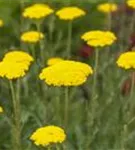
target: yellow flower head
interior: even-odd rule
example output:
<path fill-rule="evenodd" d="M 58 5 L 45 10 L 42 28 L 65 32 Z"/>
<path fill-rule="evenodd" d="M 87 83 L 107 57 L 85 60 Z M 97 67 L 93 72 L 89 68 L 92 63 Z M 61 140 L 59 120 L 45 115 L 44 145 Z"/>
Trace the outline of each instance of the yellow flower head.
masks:
<path fill-rule="evenodd" d="M 56 12 L 56 14 L 60 19 L 65 20 L 72 20 L 77 18 L 81 16 L 83 16 L 87 13 L 85 11 L 77 7 L 65 7 L 61 9 Z"/>
<path fill-rule="evenodd" d="M 3 20 L 1 18 L 0 20 L 0 26 L 1 28 L 4 24 Z"/>
<path fill-rule="evenodd" d="M 6 53 L 3 59 L 3 61 L 7 61 L 12 62 L 21 63 L 28 62 L 29 64 L 33 61 L 34 61 L 33 57 L 31 56 L 27 53 L 22 51 L 16 50 L 14 51 L 13 51 Z"/>
<path fill-rule="evenodd" d="M 4 57 L 2 62 L 0 62 L 0 77 L 5 77 L 9 79 L 15 79 L 21 77 L 22 77 L 26 74 L 25 71 L 27 71 L 29 68 L 30 64 L 33 60 L 33 58 L 28 54 L 24 52 L 20 51 L 10 51 L 12 52 L 8 52 Z"/>
<path fill-rule="evenodd" d="M 49 5 L 41 4 L 35 4 L 31 6 L 26 8 L 23 13 L 23 15 L 22 13 L 23 17 L 33 19 L 40 19 L 45 17 L 53 13 L 55 11 L 48 6 Z"/>
<path fill-rule="evenodd" d="M 133 8 L 134 10 L 135 8 L 135 0 L 127 0 L 127 4 L 128 6 Z"/>
<path fill-rule="evenodd" d="M 42 38 L 43 40 L 44 36 L 43 33 L 36 31 L 27 31 L 29 32 L 24 32 L 21 36 L 21 41 L 30 43 L 34 43 L 39 42 Z"/>
<path fill-rule="evenodd" d="M 100 31 L 96 30 L 94 31 L 90 31 L 83 34 L 81 38 L 85 41 L 86 41 L 88 45 L 95 47 L 102 47 L 113 44 L 116 39 L 117 39 L 116 37 L 112 32 L 108 31 Z"/>
<path fill-rule="evenodd" d="M 64 60 L 64 59 L 57 57 L 52 58 L 48 59 L 47 64 L 49 66 L 55 65 L 55 64 L 60 62 Z"/>
<path fill-rule="evenodd" d="M 25 71 L 26 70 L 28 70 L 28 66 L 25 65 L 27 64 L 19 63 L 5 61 L 1 61 L 3 62 L 0 62 L 0 77 L 5 77 L 10 80 L 15 79 L 22 77 L 26 74 Z"/>
<path fill-rule="evenodd" d="M 4 62 L 21 63 L 22 64 L 25 70 L 29 70 L 28 69 L 32 61 L 33 62 L 34 61 L 33 57 L 28 54 L 28 53 L 22 51 L 18 51 L 17 50 L 9 52 L 6 54 L 5 55 L 3 59 Z"/>
<path fill-rule="evenodd" d="M 62 61 L 56 64 L 43 69 L 39 76 L 41 80 L 44 80 L 48 85 L 59 86 L 77 86 L 83 84 L 87 79 L 88 75 L 92 74 L 93 72 L 92 68 L 88 65 L 84 63 L 74 61 L 66 60 L 64 61 Z"/>
<path fill-rule="evenodd" d="M 131 51 L 132 52 L 126 52 L 120 55 L 120 56 L 117 61 L 117 65 L 122 68 L 127 69 L 129 69 L 134 68 L 135 70 L 135 52 Z"/>
<path fill-rule="evenodd" d="M 118 10 L 118 8 L 117 4 L 113 3 L 105 3 L 98 5 L 97 8 L 100 12 L 107 13 L 114 12 Z"/>
<path fill-rule="evenodd" d="M 3 109 L 0 105 L 0 113 L 3 113 Z"/>
<path fill-rule="evenodd" d="M 33 142 L 34 140 L 34 144 L 38 146 L 40 145 L 45 147 L 46 146 L 50 145 L 51 144 L 63 143 L 61 142 L 65 141 L 66 137 L 66 134 L 65 134 L 63 129 L 59 127 L 55 126 L 45 126 L 47 127 L 42 127 L 37 129 L 32 135 L 30 138 Z"/>

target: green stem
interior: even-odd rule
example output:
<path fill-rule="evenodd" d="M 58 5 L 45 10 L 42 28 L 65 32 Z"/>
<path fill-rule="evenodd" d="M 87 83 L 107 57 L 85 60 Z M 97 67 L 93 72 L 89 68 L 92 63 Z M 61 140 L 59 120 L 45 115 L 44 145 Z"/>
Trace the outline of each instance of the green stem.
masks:
<path fill-rule="evenodd" d="M 121 27 L 119 31 L 118 32 L 118 40 L 119 38 L 118 44 L 120 52 L 123 52 L 123 49 L 125 49 L 125 40 L 124 42 L 125 37 L 127 37 L 127 33 L 126 32 L 125 32 L 127 28 L 127 24 L 125 22 L 127 19 L 126 11 L 125 10 L 122 14 L 122 16 L 121 14 L 119 18 L 118 16 L 119 24 L 120 28 Z M 121 5 L 124 5 L 125 4 L 125 0 L 121 0 Z M 126 35 L 124 34 L 126 33 Z"/>
<path fill-rule="evenodd" d="M 20 113 L 20 102 L 19 98 L 20 84 L 18 80 L 17 83 L 18 81 L 17 86 L 19 88 L 17 92 L 15 92 L 15 89 L 13 85 L 13 81 L 11 80 L 9 81 L 11 92 L 13 102 L 14 116 L 14 121 L 12 127 L 12 134 L 13 146 L 13 150 L 21 150 L 21 133 L 20 118 L 21 114 Z"/>
<path fill-rule="evenodd" d="M 131 89 L 129 99 L 127 105 L 129 105 L 129 109 L 128 109 L 126 117 L 126 124 L 124 124 L 123 129 L 123 133 L 122 138 L 123 136 L 122 141 L 122 150 L 127 150 L 126 145 L 126 141 L 128 134 L 128 127 L 135 119 L 135 117 L 131 118 L 132 119 L 128 121 L 128 117 L 129 119 L 131 115 L 132 116 L 134 109 L 134 103 L 133 98 L 134 90 L 135 76 L 133 72 L 131 78 L 132 78 L 131 85 Z"/>
<path fill-rule="evenodd" d="M 134 91 L 135 78 L 135 74 L 133 72 L 131 77 L 132 77 L 131 85 L 130 98 L 131 99 L 132 99 Z"/>
<path fill-rule="evenodd" d="M 92 138 L 90 140 L 89 134 L 90 136 L 91 130 L 93 127 L 93 125 L 95 121 L 96 114 L 96 110 L 98 105 L 97 96 L 97 88 L 96 90 L 97 86 L 97 75 L 98 63 L 99 55 L 99 51 L 97 48 L 95 51 L 95 57 L 94 72 L 93 83 L 92 92 L 92 96 L 91 101 L 88 105 L 87 112 L 87 129 L 88 127 L 87 132 L 86 149 L 88 149 L 90 145 Z"/>
<path fill-rule="evenodd" d="M 92 94 L 92 98 L 95 97 L 95 94 L 97 90 L 96 91 L 97 81 L 97 75 L 98 65 L 99 55 L 99 51 L 97 48 L 95 51 L 95 58 L 94 71 L 93 83 Z"/>
<path fill-rule="evenodd" d="M 67 87 L 65 87 L 65 108 L 64 112 L 65 110 L 64 117 L 64 124 L 66 129 L 68 121 L 69 105 L 68 107 L 69 103 L 68 105 L 69 101 L 69 88 Z"/>
<path fill-rule="evenodd" d="M 128 31 L 130 37 L 131 35 L 134 31 L 135 21 L 135 12 L 134 10 L 133 15 L 131 19 L 131 21 L 129 25 L 129 31 L 128 29 L 129 33 Z"/>
<path fill-rule="evenodd" d="M 51 150 L 51 149 L 50 145 L 47 149 L 47 150 Z"/>
<path fill-rule="evenodd" d="M 128 128 L 126 124 L 124 124 L 123 129 L 123 135 L 121 136 L 123 136 L 122 140 L 123 138 L 122 143 L 122 150 L 127 150 L 126 146 L 126 142 L 127 136 Z"/>
<path fill-rule="evenodd" d="M 35 60 L 36 60 L 36 56 L 35 51 L 34 44 L 31 44 L 30 46 L 30 50 L 32 55 Z"/>
<path fill-rule="evenodd" d="M 53 48 L 54 46 L 53 39 L 53 35 L 55 27 L 55 16 L 54 15 L 50 17 L 49 28 L 49 50 L 50 56 L 53 56 L 54 52 Z"/>
<path fill-rule="evenodd" d="M 60 149 L 58 145 L 56 145 L 56 150 L 60 150 Z"/>
<path fill-rule="evenodd" d="M 22 79 L 23 85 L 22 83 L 24 90 L 24 97 L 28 97 L 29 93 L 29 88 L 28 81 L 27 77 Z"/>
<path fill-rule="evenodd" d="M 42 47 L 41 39 L 40 41 L 39 39 L 39 43 L 40 53 L 40 57 L 42 65 L 44 65 L 45 64 L 44 51 Z M 40 32 L 41 32 L 40 25 L 42 24 L 39 22 L 36 23 L 37 31 Z M 39 36 L 40 36 L 40 35 L 39 34 Z"/>
<path fill-rule="evenodd" d="M 60 112 L 61 108 L 60 101 L 60 90 L 61 89 L 57 88 L 57 92 L 56 103 L 56 109 L 57 107 L 56 112 L 57 116 L 56 114 L 58 122 L 60 125 L 61 123 L 61 116 Z"/>
<path fill-rule="evenodd" d="M 129 26 L 127 27 L 128 26 L 124 27 L 127 29 L 128 28 L 127 32 L 125 37 L 127 37 L 125 41 L 126 45 L 126 48 L 124 46 L 124 49 L 127 49 L 129 48 L 130 42 L 129 44 L 130 39 L 129 41 L 130 36 L 134 33 L 135 21 L 135 12 L 134 10 L 132 17 L 131 16 L 131 21 L 129 21 Z"/>
<path fill-rule="evenodd" d="M 53 34 L 55 26 L 55 16 L 51 16 L 50 19 L 51 19 L 49 23 L 49 38 L 52 45 L 53 38 Z"/>
<path fill-rule="evenodd" d="M 128 126 L 134 122 L 135 120 L 135 115 L 130 121 L 129 119 Z"/>
<path fill-rule="evenodd" d="M 130 94 L 128 102 L 127 106 L 128 104 L 129 108 L 128 113 L 127 117 L 128 115 L 127 119 L 128 118 L 132 117 L 132 115 L 134 111 L 134 105 L 135 107 L 133 97 L 134 93 L 134 89 L 135 79 L 135 75 L 133 72 L 131 75 L 131 87 Z"/>
<path fill-rule="evenodd" d="M 67 58 L 69 59 L 71 56 L 71 47 L 72 33 L 72 23 L 73 22 L 69 21 L 68 26 L 68 33 L 67 46 Z"/>
<path fill-rule="evenodd" d="M 108 13 L 107 16 L 107 25 L 106 29 L 109 30 L 111 30 L 112 20 L 112 18 L 111 13 Z"/>

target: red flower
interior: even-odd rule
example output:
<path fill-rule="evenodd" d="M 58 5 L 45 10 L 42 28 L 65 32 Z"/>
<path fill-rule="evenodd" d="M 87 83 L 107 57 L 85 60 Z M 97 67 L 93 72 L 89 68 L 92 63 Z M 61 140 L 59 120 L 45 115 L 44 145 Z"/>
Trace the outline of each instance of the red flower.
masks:
<path fill-rule="evenodd" d="M 125 4 L 121 4 L 120 6 L 119 4 L 118 10 L 114 12 L 112 12 L 112 15 L 121 15 L 119 14 L 123 15 L 123 13 L 127 14 L 128 15 L 134 14 L 133 13 L 134 10 L 130 7 L 129 7 Z"/>
<path fill-rule="evenodd" d="M 124 96 L 129 94 L 131 89 L 131 79 L 126 79 L 123 83 L 121 89 L 122 96 L 123 94 Z"/>
<path fill-rule="evenodd" d="M 83 44 L 79 51 L 79 55 L 85 58 L 87 58 L 93 54 L 94 50 L 94 48 L 85 44 Z"/>
<path fill-rule="evenodd" d="M 124 81 L 121 87 L 121 92 L 123 96 L 129 95 L 131 91 L 131 88 L 132 78 L 135 78 L 135 73 L 132 73 L 132 76 Z M 134 86 L 135 84 L 135 79 L 134 81 Z"/>
<path fill-rule="evenodd" d="M 132 48 L 135 47 L 135 33 L 133 33 L 130 37 L 129 41 L 130 45 L 129 50 L 130 50 L 134 49 Z"/>

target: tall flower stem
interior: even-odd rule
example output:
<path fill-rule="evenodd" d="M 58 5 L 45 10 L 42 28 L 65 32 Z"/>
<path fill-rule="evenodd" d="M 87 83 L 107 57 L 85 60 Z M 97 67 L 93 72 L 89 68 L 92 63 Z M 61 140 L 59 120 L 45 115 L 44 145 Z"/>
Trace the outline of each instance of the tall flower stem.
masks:
<path fill-rule="evenodd" d="M 133 72 L 131 78 L 132 76 L 131 86 L 130 97 L 131 101 L 133 96 L 134 90 L 135 78 L 135 74 Z"/>
<path fill-rule="evenodd" d="M 134 31 L 135 21 L 135 11 L 134 11 L 132 16 L 131 19 L 128 30 L 128 34 L 130 35 L 127 36 L 127 40 L 128 42 L 131 35 L 132 35 Z"/>
<path fill-rule="evenodd" d="M 97 80 L 97 73 L 98 67 L 99 55 L 99 51 L 97 48 L 95 51 L 95 58 L 94 71 L 93 83 L 92 92 L 92 98 L 95 97 L 96 90 Z"/>
<path fill-rule="evenodd" d="M 71 47 L 72 33 L 72 21 L 69 21 L 68 26 L 68 33 L 67 46 L 67 58 L 69 59 L 71 56 Z"/>
<path fill-rule="evenodd" d="M 20 119 L 21 115 L 20 112 L 21 114 L 20 107 L 20 100 L 19 96 L 20 98 L 19 94 L 20 90 L 20 84 L 18 79 L 17 84 L 17 88 L 18 88 L 16 92 L 13 84 L 13 81 L 11 80 L 9 81 L 10 87 L 12 98 L 13 103 L 14 117 L 12 128 L 12 138 L 13 146 L 13 150 L 19 150 L 23 149 L 21 147 L 21 126 Z"/>
<path fill-rule="evenodd" d="M 108 13 L 107 15 L 107 19 L 106 30 L 111 30 L 112 20 L 112 18 L 111 13 Z"/>
<path fill-rule="evenodd" d="M 39 40 L 39 44 L 40 52 L 40 56 L 42 65 L 44 65 L 45 61 L 43 48 L 42 45 L 41 40 Z M 37 22 L 36 23 L 37 31 L 40 32 L 41 32 L 41 21 Z M 39 32 L 39 36 L 40 38 L 40 34 Z"/>
<path fill-rule="evenodd" d="M 30 50 L 32 55 L 35 60 L 36 60 L 36 57 L 34 44 L 31 44 L 30 46 Z"/>
<path fill-rule="evenodd" d="M 126 147 L 126 142 L 128 129 L 128 126 L 125 124 L 123 127 L 123 133 L 122 137 L 123 135 L 122 140 L 122 150 L 127 150 Z"/>
<path fill-rule="evenodd" d="M 49 26 L 49 45 L 50 51 L 49 52 L 51 56 L 52 56 L 54 52 L 53 47 L 54 46 L 53 39 L 53 35 L 55 27 L 55 16 L 54 15 L 50 17 Z"/>
<path fill-rule="evenodd" d="M 86 138 L 87 138 L 86 147 L 86 149 L 88 149 L 90 145 L 92 139 L 91 137 L 91 141 L 89 135 L 91 132 L 91 130 L 95 121 L 96 113 L 95 115 L 96 111 L 98 105 L 97 96 L 96 92 L 97 94 L 97 88 L 96 90 L 97 86 L 97 73 L 98 67 L 99 55 L 99 51 L 97 48 L 95 51 L 95 58 L 94 71 L 93 82 L 92 93 L 91 102 L 88 104 L 87 111 L 88 109 L 87 114 L 87 129 L 88 127 L 87 131 L 88 129 L 87 134 L 88 134 Z"/>
<path fill-rule="evenodd" d="M 61 89 L 57 88 L 57 92 L 56 103 L 56 112 L 57 116 L 56 114 L 58 122 L 60 125 L 61 123 L 61 116 L 60 112 L 61 108 L 60 101 L 60 90 Z"/>
<path fill-rule="evenodd" d="M 56 145 L 56 150 L 60 150 L 60 149 L 58 145 Z"/>
<path fill-rule="evenodd" d="M 69 105 L 69 88 L 67 87 L 65 87 L 65 107 L 64 112 L 65 110 L 64 115 L 64 125 L 66 129 L 68 121 Z"/>
<path fill-rule="evenodd" d="M 128 105 L 129 105 L 129 109 L 126 116 L 126 125 L 125 123 L 123 127 L 123 131 L 122 146 L 122 150 L 127 150 L 126 145 L 126 141 L 128 134 L 128 126 L 134 121 L 134 117 L 130 119 L 129 118 L 132 117 L 133 111 L 135 104 L 134 106 L 133 101 L 134 87 L 135 79 L 135 75 L 133 72 L 131 78 L 132 78 L 131 83 L 131 87 L 130 94 L 128 102 L 127 106 Z M 127 120 L 129 119 L 129 121 Z"/>
<path fill-rule="evenodd" d="M 47 150 L 51 150 L 50 146 L 49 148 L 48 146 Z"/>
<path fill-rule="evenodd" d="M 128 118 L 132 117 L 130 118 L 132 118 L 133 113 L 134 115 L 134 110 L 135 104 L 133 99 L 134 93 L 135 88 L 134 90 L 135 79 L 135 75 L 134 71 L 131 75 L 131 87 L 129 99 L 129 114 Z"/>

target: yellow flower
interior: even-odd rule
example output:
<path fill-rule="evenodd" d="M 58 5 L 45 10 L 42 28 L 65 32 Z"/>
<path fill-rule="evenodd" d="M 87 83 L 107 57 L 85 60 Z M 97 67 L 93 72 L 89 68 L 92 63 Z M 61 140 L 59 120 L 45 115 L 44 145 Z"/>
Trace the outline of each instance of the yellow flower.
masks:
<path fill-rule="evenodd" d="M 135 52 L 131 51 L 132 52 L 126 52 L 120 55 L 120 56 L 117 61 L 117 65 L 122 68 L 127 69 L 129 69 L 134 68 L 135 70 Z"/>
<path fill-rule="evenodd" d="M 23 69 L 25 70 L 29 70 L 28 69 L 32 61 L 33 62 L 34 61 L 33 57 L 32 57 L 27 53 L 22 51 L 18 51 L 17 50 L 9 52 L 6 54 L 5 55 L 3 59 L 3 62 L 6 62 L 19 63 L 23 65 Z"/>
<path fill-rule="evenodd" d="M 49 5 L 41 4 L 35 4 L 31 6 L 26 8 L 23 13 L 23 15 L 22 13 L 23 17 L 33 19 L 40 19 L 45 17 L 53 13 L 55 11 L 48 6 Z"/>
<path fill-rule="evenodd" d="M 117 11 L 118 8 L 117 4 L 113 3 L 102 3 L 104 4 L 99 4 L 97 7 L 97 8 L 100 12 L 107 13 L 113 12 Z"/>
<path fill-rule="evenodd" d="M 29 68 L 30 64 L 33 60 L 33 58 L 28 54 L 24 52 L 20 51 L 12 51 L 10 52 L 9 52 L 4 56 L 3 61 L 0 62 L 0 77 L 5 77 L 9 79 L 15 79 L 21 77 L 22 77 L 26 74 L 25 71 L 27 71 Z"/>
<path fill-rule="evenodd" d="M 41 80 L 44 80 L 48 85 L 59 86 L 77 86 L 83 84 L 87 79 L 88 75 L 92 74 L 93 72 L 92 68 L 88 65 L 84 63 L 74 61 L 66 60 L 64 61 L 62 61 L 54 65 L 43 69 L 39 76 Z"/>
<path fill-rule="evenodd" d="M 0 105 L 0 113 L 3 113 L 3 109 Z"/>
<path fill-rule="evenodd" d="M 65 134 L 63 129 L 59 127 L 55 126 L 47 126 L 39 128 L 31 135 L 30 139 L 35 142 L 33 143 L 38 146 L 40 145 L 45 147 L 46 146 L 51 145 L 49 144 L 53 144 L 62 143 L 64 140 L 65 142 L 66 136 L 66 134 Z"/>
<path fill-rule="evenodd" d="M 21 36 L 21 41 L 31 43 L 35 43 L 39 41 L 44 38 L 44 37 L 43 33 L 36 31 L 27 31 L 29 32 L 24 32 Z"/>
<path fill-rule="evenodd" d="M 50 66 L 60 62 L 64 60 L 64 59 L 57 57 L 53 57 L 55 58 L 51 58 L 47 61 L 47 65 Z"/>
<path fill-rule="evenodd" d="M 0 62 L 0 77 L 5 77 L 10 80 L 12 79 L 16 79 L 22 77 L 26 74 L 25 71 L 27 68 L 28 70 L 28 66 L 25 65 L 27 64 L 19 63 L 5 61 L 1 61 L 3 62 Z"/>
<path fill-rule="evenodd" d="M 85 11 L 77 7 L 65 7 L 61 9 L 56 12 L 56 14 L 60 19 L 65 20 L 72 20 L 77 18 L 81 16 L 83 16 L 87 13 Z"/>
<path fill-rule="evenodd" d="M 33 61 L 34 61 L 33 57 L 31 56 L 27 53 L 22 51 L 16 50 L 6 53 L 3 59 L 3 61 L 6 61 L 20 63 L 25 63 L 29 64 Z"/>
<path fill-rule="evenodd" d="M 135 0 L 128 0 L 127 3 L 128 6 L 134 8 L 135 10 Z"/>
<path fill-rule="evenodd" d="M 1 28 L 4 24 L 3 20 L 1 18 L 0 20 L 0 26 Z"/>
<path fill-rule="evenodd" d="M 117 39 L 116 37 L 112 32 L 108 31 L 100 31 L 96 30 L 94 31 L 90 31 L 83 34 L 81 38 L 85 41 L 86 41 L 88 45 L 95 47 L 102 47 L 113 44 L 113 42 Z"/>

